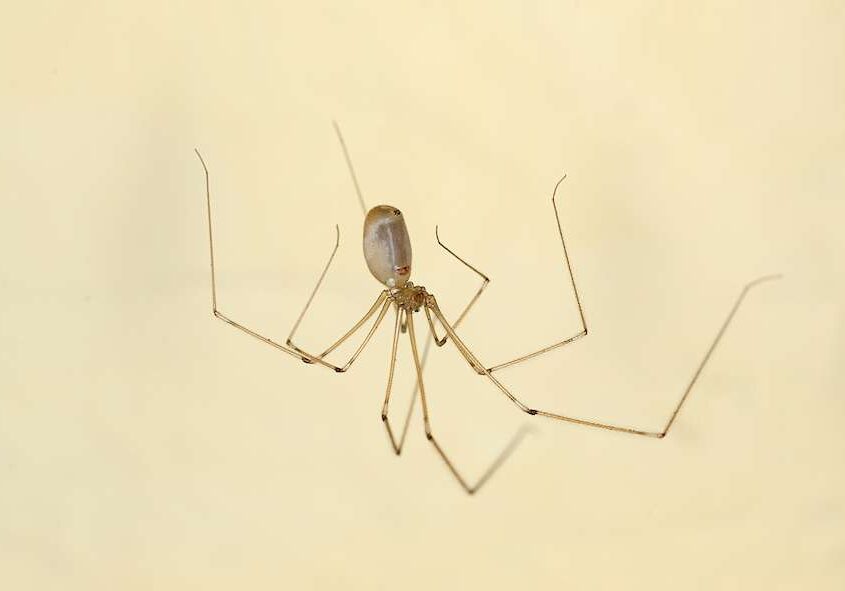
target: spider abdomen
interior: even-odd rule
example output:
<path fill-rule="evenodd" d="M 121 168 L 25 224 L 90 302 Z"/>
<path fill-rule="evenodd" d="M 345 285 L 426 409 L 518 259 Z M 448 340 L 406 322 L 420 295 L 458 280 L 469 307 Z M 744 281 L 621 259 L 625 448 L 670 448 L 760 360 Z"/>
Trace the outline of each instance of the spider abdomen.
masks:
<path fill-rule="evenodd" d="M 391 289 L 403 286 L 408 280 L 410 276 L 412 256 L 411 244 L 404 218 L 400 210 L 389 205 L 379 205 L 371 209 L 367 214 L 364 222 L 363 241 L 363 252 L 369 270 L 378 281 Z"/>

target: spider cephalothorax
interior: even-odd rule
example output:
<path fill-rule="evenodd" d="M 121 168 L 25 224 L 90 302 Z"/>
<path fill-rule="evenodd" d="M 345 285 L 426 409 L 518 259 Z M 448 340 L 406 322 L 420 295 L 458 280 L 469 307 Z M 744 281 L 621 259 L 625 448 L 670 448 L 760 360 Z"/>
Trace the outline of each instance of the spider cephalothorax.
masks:
<path fill-rule="evenodd" d="M 417 312 L 425 305 L 432 305 L 434 297 L 430 295 L 423 286 L 415 286 L 412 282 L 408 282 L 400 288 L 394 290 L 389 294 L 398 307 L 408 312 Z"/>

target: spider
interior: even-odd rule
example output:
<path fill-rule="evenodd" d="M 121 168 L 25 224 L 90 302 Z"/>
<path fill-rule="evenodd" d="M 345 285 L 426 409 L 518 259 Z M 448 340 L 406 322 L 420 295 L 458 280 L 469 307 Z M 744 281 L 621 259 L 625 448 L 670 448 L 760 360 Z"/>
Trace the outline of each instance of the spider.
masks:
<path fill-rule="evenodd" d="M 318 354 L 306 351 L 293 342 L 294 336 L 324 279 L 339 247 L 339 228 L 335 225 L 336 237 L 332 252 L 315 286 L 284 344 L 275 341 L 229 318 L 218 309 L 214 257 L 210 180 L 208 168 L 199 151 L 195 150 L 204 171 L 211 275 L 212 311 L 215 317 L 305 363 L 344 373 L 349 369 L 365 348 L 391 308 L 395 315 L 386 391 L 381 414 L 391 446 L 398 456 L 401 452 L 418 392 L 421 402 L 425 435 L 456 480 L 467 494 L 474 494 L 482 487 L 513 450 L 524 432 L 518 433 L 475 483 L 470 484 L 455 466 L 437 440 L 432 429 L 428 402 L 423 377 L 423 370 L 431 342 L 441 348 L 449 339 L 476 374 L 486 378 L 523 412 L 569 423 L 639 436 L 661 439 L 667 435 L 704 368 L 749 291 L 754 287 L 780 275 L 767 275 L 747 283 L 740 292 L 661 430 L 645 430 L 564 415 L 529 407 L 493 374 L 499 370 L 547 353 L 587 336 L 588 328 L 565 241 L 556 200 L 558 191 L 566 175 L 555 183 L 551 200 L 566 269 L 576 302 L 581 328 L 577 333 L 543 348 L 492 366 L 482 363 L 455 331 L 491 281 L 488 277 L 443 243 L 436 226 L 435 234 L 438 245 L 481 278 L 481 285 L 453 323 L 444 316 L 435 296 L 424 287 L 411 282 L 412 250 L 404 216 L 400 209 L 389 205 L 379 205 L 367 210 L 347 147 L 337 123 L 333 122 L 360 205 L 365 215 L 363 230 L 363 254 L 370 272 L 384 288 L 364 316 L 336 341 Z M 391 426 L 388 414 L 400 333 L 408 333 L 416 375 L 416 386 L 405 420 L 404 428 L 398 441 Z M 377 316 L 363 340 L 344 364 L 338 366 L 325 358 L 365 325 L 373 316 Z M 422 357 L 419 350 L 414 315 L 420 312 L 425 316 L 429 331 Z M 438 336 L 436 324 L 441 326 L 444 336 Z"/>

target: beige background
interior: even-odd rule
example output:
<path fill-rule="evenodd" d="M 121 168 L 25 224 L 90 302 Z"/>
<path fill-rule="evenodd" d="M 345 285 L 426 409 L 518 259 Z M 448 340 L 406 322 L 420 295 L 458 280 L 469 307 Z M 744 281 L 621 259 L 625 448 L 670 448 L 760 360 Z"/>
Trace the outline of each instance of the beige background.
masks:
<path fill-rule="evenodd" d="M 607 2 L 309 3 L 6 3 L 0 34 L 0 302 L 0 584 L 7 589 L 842 589 L 845 582 L 844 370 L 845 330 L 842 220 L 845 215 L 845 11 L 841 2 L 645 3 Z M 474 479 L 520 425 L 536 428 L 479 496 L 465 497 L 424 439 L 418 413 L 403 457 L 392 456 L 378 416 L 386 377 L 389 329 L 384 327 L 353 371 L 340 375 L 303 365 L 211 318 L 202 178 L 192 147 L 203 149 L 214 182 L 221 309 L 283 340 L 330 250 L 335 222 L 342 228 L 341 250 L 312 316 L 303 324 L 301 343 L 317 349 L 359 317 L 379 290 L 360 257 L 360 214 L 330 121 L 342 122 L 369 204 L 388 202 L 404 209 L 415 245 L 414 279 L 434 292 L 452 317 L 476 287 L 475 278 L 435 247 L 435 223 L 448 244 L 494 279 L 461 333 L 483 361 L 493 364 L 575 331 L 578 317 L 564 277 L 548 195 L 559 174 L 568 171 L 561 211 L 592 334 L 574 346 L 502 373 L 500 378 L 537 407 L 658 429 L 743 283 L 771 271 L 786 277 L 751 294 L 668 439 L 659 442 L 529 418 L 466 368 L 451 345 L 437 351 L 427 371 L 434 427 L 455 460 Z M 400 353 L 396 416 L 410 393 L 408 347 Z"/>

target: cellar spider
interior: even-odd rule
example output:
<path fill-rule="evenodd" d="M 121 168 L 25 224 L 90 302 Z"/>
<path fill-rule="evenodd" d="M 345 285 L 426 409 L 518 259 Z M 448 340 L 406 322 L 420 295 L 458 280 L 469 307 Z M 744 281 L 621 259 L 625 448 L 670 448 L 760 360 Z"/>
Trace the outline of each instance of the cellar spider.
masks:
<path fill-rule="evenodd" d="M 555 184 L 551 199 L 566 269 L 577 306 L 581 328 L 577 333 L 540 349 L 491 366 L 483 364 L 458 335 L 456 329 L 479 298 L 490 281 L 488 277 L 443 243 L 436 227 L 435 234 L 439 246 L 480 278 L 481 284 L 455 321 L 450 323 L 442 312 L 435 296 L 424 288 L 409 281 L 411 270 L 411 244 L 402 212 L 393 206 L 379 205 L 367 210 L 345 142 L 338 126 L 333 123 L 361 207 L 365 214 L 363 233 L 363 252 L 369 271 L 384 287 L 366 314 L 336 341 L 317 355 L 295 345 L 293 338 L 323 281 L 339 247 L 339 228 L 335 226 L 336 240 L 327 263 L 284 344 L 275 341 L 231 319 L 219 310 L 217 300 L 209 171 L 199 151 L 195 150 L 205 173 L 213 315 L 236 328 L 308 364 L 318 365 L 339 373 L 345 373 L 360 355 L 392 307 L 395 315 L 386 390 L 381 415 L 391 446 L 397 455 L 401 453 L 418 391 L 422 407 L 425 435 L 459 484 L 469 494 L 476 493 L 512 452 L 524 433 L 520 430 L 476 482 L 470 485 L 435 438 L 431 425 L 429 405 L 423 379 L 423 369 L 431 342 L 441 348 L 449 339 L 474 371 L 488 380 L 523 412 L 574 424 L 634 435 L 660 439 L 667 435 L 703 370 L 749 291 L 759 284 L 780 277 L 776 275 L 764 276 L 747 283 L 740 292 L 661 430 L 646 430 L 564 415 L 528 406 L 492 374 L 497 371 L 555 350 L 586 336 L 588 329 L 563 234 L 556 197 L 565 175 Z M 405 420 L 401 436 L 397 439 L 390 424 L 388 413 L 400 332 L 408 334 L 416 373 L 416 386 Z M 373 316 L 377 316 L 363 340 L 346 362 L 339 366 L 325 358 L 365 325 Z M 414 315 L 420 311 L 424 314 L 429 330 L 423 356 L 419 353 Z M 440 324 L 444 334 L 438 337 L 436 324 Z"/>

